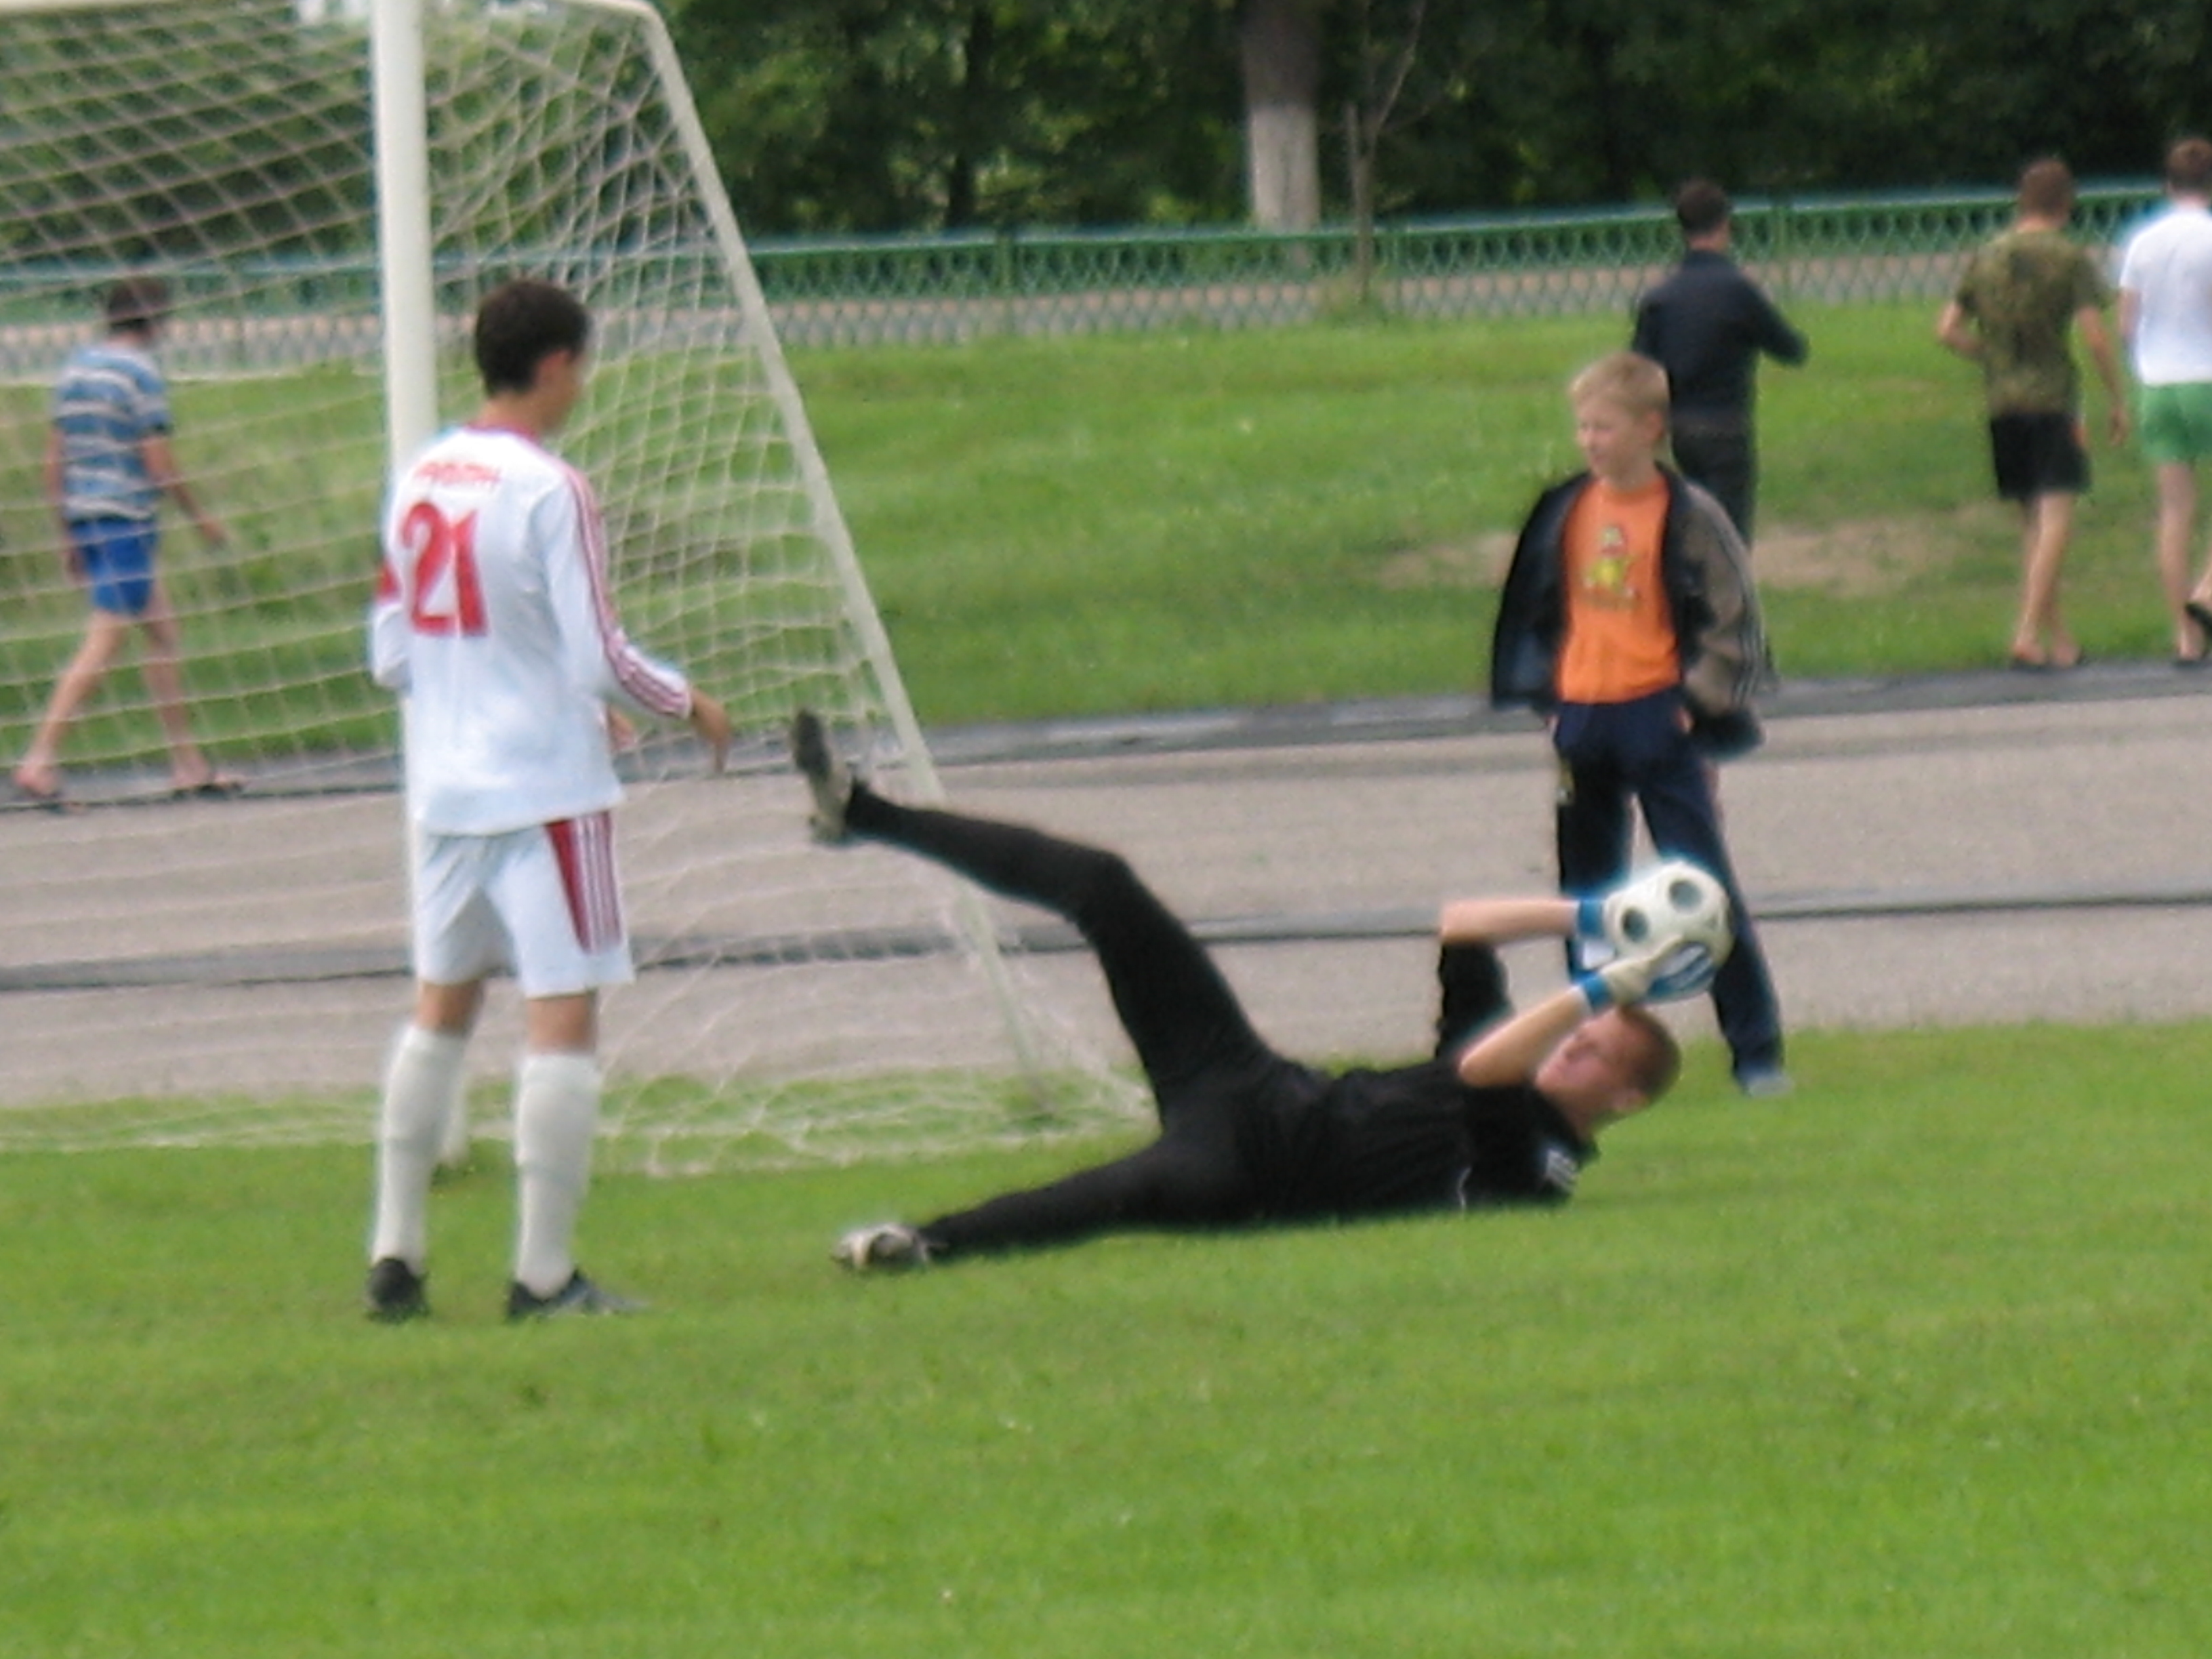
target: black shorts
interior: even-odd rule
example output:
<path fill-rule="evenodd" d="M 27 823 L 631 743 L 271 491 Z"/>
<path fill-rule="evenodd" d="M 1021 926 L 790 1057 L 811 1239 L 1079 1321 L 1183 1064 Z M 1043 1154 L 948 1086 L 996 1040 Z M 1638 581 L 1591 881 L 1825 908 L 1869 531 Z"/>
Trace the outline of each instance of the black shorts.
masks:
<path fill-rule="evenodd" d="M 2025 502 L 2044 495 L 2086 493 L 2091 482 L 2089 461 L 2074 416 L 2058 413 L 2013 413 L 1991 416 L 1989 423 L 1997 494 L 2002 499 Z"/>

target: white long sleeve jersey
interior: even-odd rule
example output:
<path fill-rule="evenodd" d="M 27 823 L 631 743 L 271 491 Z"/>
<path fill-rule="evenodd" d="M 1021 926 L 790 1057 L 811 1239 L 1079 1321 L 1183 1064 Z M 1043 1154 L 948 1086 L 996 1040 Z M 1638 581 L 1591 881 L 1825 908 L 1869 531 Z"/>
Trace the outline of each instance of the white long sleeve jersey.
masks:
<path fill-rule="evenodd" d="M 373 677 L 403 698 L 406 790 L 411 818 L 428 831 L 490 836 L 606 809 L 621 799 L 605 718 L 610 702 L 651 716 L 683 719 L 690 710 L 690 688 L 683 673 L 635 650 L 616 618 L 607 586 L 605 524 L 586 480 L 532 439 L 514 431 L 464 426 L 445 431 L 397 477 L 385 511 L 380 574 L 368 629 Z"/>

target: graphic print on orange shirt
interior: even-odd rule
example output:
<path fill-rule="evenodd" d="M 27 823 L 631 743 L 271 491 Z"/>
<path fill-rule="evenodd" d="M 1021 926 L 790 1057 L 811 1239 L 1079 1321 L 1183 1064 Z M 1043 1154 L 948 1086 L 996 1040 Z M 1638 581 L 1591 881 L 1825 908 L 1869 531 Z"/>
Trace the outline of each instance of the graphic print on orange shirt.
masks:
<path fill-rule="evenodd" d="M 1595 479 L 1571 507 L 1565 528 L 1566 626 L 1558 669 L 1556 693 L 1562 702 L 1613 703 L 1631 701 L 1675 685 L 1680 678 L 1679 654 L 1661 577 L 1659 557 L 1669 495 L 1663 477 L 1642 489 L 1624 493 Z"/>

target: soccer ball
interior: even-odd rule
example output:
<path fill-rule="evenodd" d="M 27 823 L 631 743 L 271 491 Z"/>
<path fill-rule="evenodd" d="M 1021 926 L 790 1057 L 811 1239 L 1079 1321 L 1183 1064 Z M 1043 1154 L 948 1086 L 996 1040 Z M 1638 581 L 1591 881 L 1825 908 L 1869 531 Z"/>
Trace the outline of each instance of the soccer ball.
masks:
<path fill-rule="evenodd" d="M 1716 967 L 1727 957 L 1733 943 L 1729 902 L 1722 884 L 1704 869 L 1686 860 L 1670 860 L 1654 866 L 1621 885 L 1604 901 L 1603 915 L 1607 942 L 1623 956 L 1642 956 L 1663 948 L 1686 944 L 1705 946 Z"/>
<path fill-rule="evenodd" d="M 1607 940 L 1623 957 L 1664 953 L 1647 994 L 1650 1000 L 1666 1001 L 1697 995 L 1707 989 L 1734 945 L 1729 898 L 1718 881 L 1707 872 L 1686 860 L 1665 860 L 1624 884 L 1604 901 L 1602 914 Z"/>

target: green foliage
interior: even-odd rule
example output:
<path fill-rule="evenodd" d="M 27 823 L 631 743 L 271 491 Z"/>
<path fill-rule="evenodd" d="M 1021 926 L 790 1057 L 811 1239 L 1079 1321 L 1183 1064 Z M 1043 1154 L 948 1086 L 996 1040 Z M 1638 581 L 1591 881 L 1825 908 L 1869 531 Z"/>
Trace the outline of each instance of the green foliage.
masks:
<path fill-rule="evenodd" d="M 1319 8 L 1321 183 L 1329 214 L 1349 212 L 1344 107 L 1352 100 L 1376 113 L 1376 67 L 1412 46 L 1411 66 L 1378 155 L 1381 214 L 1429 216 L 1481 208 L 1652 199 L 1692 173 L 1759 193 L 2008 181 L 2029 156 L 2058 151 L 2085 176 L 2140 176 L 2153 170 L 2165 143 L 2197 120 L 2207 15 L 2185 0 L 2043 0 L 2007 7 L 1881 0 L 1846 9 L 1808 0 L 1731 8 L 1659 0 L 1626 10 L 1588 0 L 1350 0 Z M 738 211 L 757 232 L 929 229 L 977 224 L 1169 222 L 1243 216 L 1243 112 L 1236 6 L 1176 0 L 932 0 L 921 4 L 680 0 L 672 19 Z"/>
<path fill-rule="evenodd" d="M 0 1218 L 11 1339 L 0 1350 L 0 1651 L 61 1656 L 578 1656 L 1127 1655 L 1739 1656 L 2194 1659 L 2205 1647 L 2198 1540 L 2212 1269 L 2191 1139 L 2212 1027 L 1806 1036 L 1792 1052 L 1802 1090 L 1786 1108 L 1749 1109 L 1726 1095 L 1719 1053 L 1698 1050 L 1678 1101 L 1617 1131 L 1572 1207 L 1208 1239 L 1142 1237 L 876 1282 L 839 1278 L 823 1251 L 848 1222 L 951 1205 L 1067 1168 L 1071 1149 L 781 1176 L 599 1182 L 586 1224 L 591 1264 L 657 1304 L 636 1320 L 509 1329 L 496 1320 L 511 1211 L 505 1180 L 483 1174 L 438 1194 L 433 1322 L 386 1330 L 356 1310 L 366 1158 L 351 1151 L 15 1156 L 0 1160 Z"/>
<path fill-rule="evenodd" d="M 732 0 L 682 0 L 671 18 L 720 168 L 750 230 L 786 232 L 1234 218 L 1238 203 L 1233 35 L 1221 4 L 1161 6 L 1146 0 L 1094 0 L 1046 6 L 1007 0 L 739 4 Z"/>

